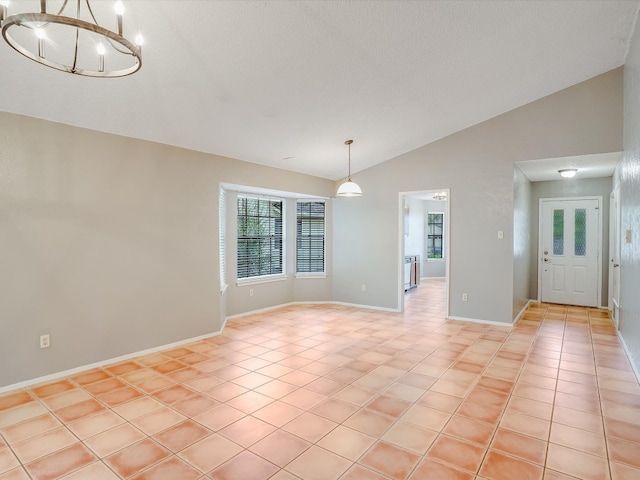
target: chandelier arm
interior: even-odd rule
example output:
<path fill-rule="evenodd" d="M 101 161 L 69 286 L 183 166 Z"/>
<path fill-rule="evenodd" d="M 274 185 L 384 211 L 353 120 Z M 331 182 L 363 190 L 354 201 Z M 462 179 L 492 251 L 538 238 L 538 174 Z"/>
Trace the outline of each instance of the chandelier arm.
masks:
<path fill-rule="evenodd" d="M 65 9 L 68 2 L 68 0 L 64 0 L 63 4 L 62 5 L 57 13 L 57 15 L 61 15 L 64 10 Z"/>
<path fill-rule="evenodd" d="M 78 54 L 79 42 L 79 31 L 80 29 L 76 27 L 75 43 L 74 50 L 74 56 L 72 68 L 72 72 L 75 72 L 76 70 Z M 81 0 L 77 0 L 76 13 L 76 18 L 79 19 L 80 17 L 80 4 Z"/>
<path fill-rule="evenodd" d="M 118 43 L 114 43 L 109 37 L 105 38 L 107 42 L 113 49 L 122 54 L 135 56 L 134 55 L 134 54 L 128 50 L 124 50 L 119 48 Z"/>
<path fill-rule="evenodd" d="M 98 25 L 98 22 L 96 18 L 93 13 L 91 6 L 88 0 L 85 0 L 88 10 L 89 13 L 95 24 Z M 81 0 L 77 0 L 79 1 Z"/>

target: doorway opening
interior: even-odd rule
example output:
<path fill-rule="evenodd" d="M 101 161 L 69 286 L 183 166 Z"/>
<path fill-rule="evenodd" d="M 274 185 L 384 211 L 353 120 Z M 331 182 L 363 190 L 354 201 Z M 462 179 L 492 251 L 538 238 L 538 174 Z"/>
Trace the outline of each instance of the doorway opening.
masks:
<path fill-rule="evenodd" d="M 399 218 L 398 303 L 400 311 L 405 311 L 405 295 L 413 295 L 418 291 L 422 292 L 435 282 L 444 283 L 444 315 L 449 316 L 449 267 L 451 259 L 449 226 L 450 222 L 450 190 L 446 188 L 420 191 L 404 192 L 399 193 Z"/>

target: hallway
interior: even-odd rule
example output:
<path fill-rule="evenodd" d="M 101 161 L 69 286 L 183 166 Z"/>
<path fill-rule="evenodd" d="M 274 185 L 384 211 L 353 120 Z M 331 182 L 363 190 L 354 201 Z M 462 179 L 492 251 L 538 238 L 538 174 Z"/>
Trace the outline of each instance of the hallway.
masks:
<path fill-rule="evenodd" d="M 515 328 L 444 320 L 444 282 L 429 279 L 405 296 L 406 312 L 401 314 L 333 305 L 301 305 L 285 307 L 229 321 L 223 335 L 0 396 L 0 479 L 191 479 L 273 480 L 463 479 L 527 480 L 608 479 L 640 479 L 640 388 L 605 310 L 532 304 Z"/>

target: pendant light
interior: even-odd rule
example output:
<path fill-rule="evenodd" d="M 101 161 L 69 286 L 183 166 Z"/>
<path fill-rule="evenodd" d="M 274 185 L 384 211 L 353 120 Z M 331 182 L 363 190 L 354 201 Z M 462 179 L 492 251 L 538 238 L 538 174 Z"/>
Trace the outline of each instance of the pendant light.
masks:
<path fill-rule="evenodd" d="M 362 191 L 360 187 L 356 183 L 352 181 L 350 175 L 351 171 L 350 148 L 354 140 L 346 140 L 344 144 L 348 146 L 348 177 L 347 181 L 342 184 L 338 189 L 336 195 L 342 197 L 355 197 L 362 196 Z"/>

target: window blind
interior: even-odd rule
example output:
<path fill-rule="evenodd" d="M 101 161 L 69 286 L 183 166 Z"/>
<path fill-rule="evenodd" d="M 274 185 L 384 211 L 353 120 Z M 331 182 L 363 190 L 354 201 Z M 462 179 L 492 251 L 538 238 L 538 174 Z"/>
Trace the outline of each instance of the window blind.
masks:
<path fill-rule="evenodd" d="M 325 203 L 321 201 L 297 201 L 297 231 L 296 254 L 296 271 L 299 273 L 325 273 Z"/>
<path fill-rule="evenodd" d="M 237 204 L 237 279 L 279 274 L 284 273 L 283 251 L 284 229 L 283 201 L 279 199 L 255 197 L 246 195 L 238 195 Z"/>

